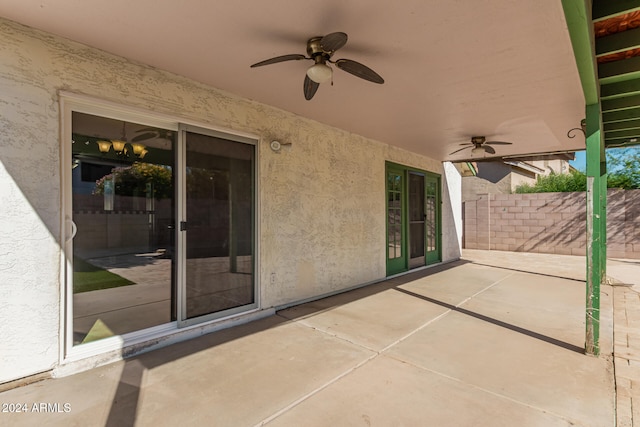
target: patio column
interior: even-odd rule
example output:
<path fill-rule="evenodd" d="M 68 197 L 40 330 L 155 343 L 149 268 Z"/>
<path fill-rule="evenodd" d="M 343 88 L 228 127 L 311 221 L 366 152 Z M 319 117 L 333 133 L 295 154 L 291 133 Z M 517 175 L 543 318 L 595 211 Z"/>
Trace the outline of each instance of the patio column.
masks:
<path fill-rule="evenodd" d="M 586 237 L 587 241 L 586 260 L 586 327 L 585 350 L 587 354 L 598 356 L 600 351 L 599 341 L 600 311 L 600 285 L 605 281 L 606 275 L 606 206 L 607 184 L 606 163 L 600 109 L 600 103 L 586 106 L 586 148 L 587 200 L 587 222 Z"/>

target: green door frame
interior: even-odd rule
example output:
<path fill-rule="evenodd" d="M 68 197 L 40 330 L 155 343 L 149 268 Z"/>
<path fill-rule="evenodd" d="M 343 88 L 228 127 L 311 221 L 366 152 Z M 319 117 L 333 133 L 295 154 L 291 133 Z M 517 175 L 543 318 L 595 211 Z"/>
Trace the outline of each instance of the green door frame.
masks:
<path fill-rule="evenodd" d="M 426 171 L 386 161 L 385 176 L 385 199 L 386 248 L 385 252 L 387 276 L 407 271 L 409 270 L 409 240 L 408 236 L 409 210 L 409 172 L 425 176 L 425 201 L 429 197 L 426 183 L 436 181 L 435 208 L 436 221 L 435 226 L 435 251 L 427 252 L 425 228 L 425 265 L 441 262 L 442 221 L 441 208 L 441 175 Z"/>

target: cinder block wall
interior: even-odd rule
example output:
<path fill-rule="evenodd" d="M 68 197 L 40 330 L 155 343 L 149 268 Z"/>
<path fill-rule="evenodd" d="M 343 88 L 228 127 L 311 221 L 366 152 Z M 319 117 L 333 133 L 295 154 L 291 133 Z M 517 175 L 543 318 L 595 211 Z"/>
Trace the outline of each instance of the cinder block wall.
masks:
<path fill-rule="evenodd" d="M 463 244 L 465 248 L 575 255 L 586 255 L 586 194 L 582 192 L 566 193 L 500 194 L 489 194 L 480 196 L 478 200 L 464 202 L 464 227 Z M 611 258 L 629 258 L 640 259 L 640 190 L 622 190 L 610 189 L 608 193 L 607 206 L 607 255 Z"/>

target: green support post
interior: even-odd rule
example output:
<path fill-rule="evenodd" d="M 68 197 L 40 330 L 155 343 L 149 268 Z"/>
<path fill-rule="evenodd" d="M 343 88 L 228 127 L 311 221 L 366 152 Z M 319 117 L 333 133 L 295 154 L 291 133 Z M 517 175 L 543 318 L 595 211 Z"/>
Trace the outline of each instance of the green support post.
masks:
<path fill-rule="evenodd" d="M 587 354 L 598 356 L 600 351 L 599 341 L 600 311 L 600 287 L 606 276 L 606 196 L 607 192 L 606 179 L 606 163 L 604 151 L 604 142 L 599 104 L 592 104 L 586 106 L 586 122 L 587 198 L 587 254 L 586 295 L 586 335 L 585 350 Z"/>

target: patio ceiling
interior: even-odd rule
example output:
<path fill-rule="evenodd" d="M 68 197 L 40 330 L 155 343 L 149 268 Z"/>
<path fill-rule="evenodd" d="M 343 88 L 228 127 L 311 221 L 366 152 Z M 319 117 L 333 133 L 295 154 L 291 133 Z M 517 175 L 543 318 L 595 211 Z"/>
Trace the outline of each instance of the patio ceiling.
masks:
<path fill-rule="evenodd" d="M 640 142 L 640 1 L 623 1 L 615 2 L 599 0 L 593 3 L 593 22 L 598 75 L 605 143 L 605 147 L 618 147 L 636 145 Z"/>
<path fill-rule="evenodd" d="M 75 0 L 1 0 L 0 13 L 2 17 L 199 81 L 214 87 L 358 134 L 441 160 L 461 160 L 470 158 L 470 150 L 449 155 L 476 134 L 514 144 L 496 147 L 497 155 L 510 156 L 584 149 L 584 138 L 568 138 L 567 130 L 578 127 L 585 114 L 585 101 L 567 28 L 561 0 L 529 1 L 497 0 L 478 1 L 366 0 L 327 0 L 323 2 L 292 2 L 288 0 L 183 2 L 148 0 L 79 1 Z M 308 61 L 292 61 L 251 69 L 250 64 L 279 55 L 305 53 L 306 39 L 338 31 L 347 32 L 350 41 L 333 58 L 349 58 L 371 67 L 385 79 L 384 85 L 373 84 L 336 69 L 333 86 L 324 83 L 311 101 L 303 99 L 303 80 Z M 618 108 L 610 114 L 629 114 L 631 110 Z M 607 89 L 623 83 L 607 80 Z M 606 102 L 623 102 L 615 95 Z M 632 96 L 640 96 L 637 88 Z"/>

